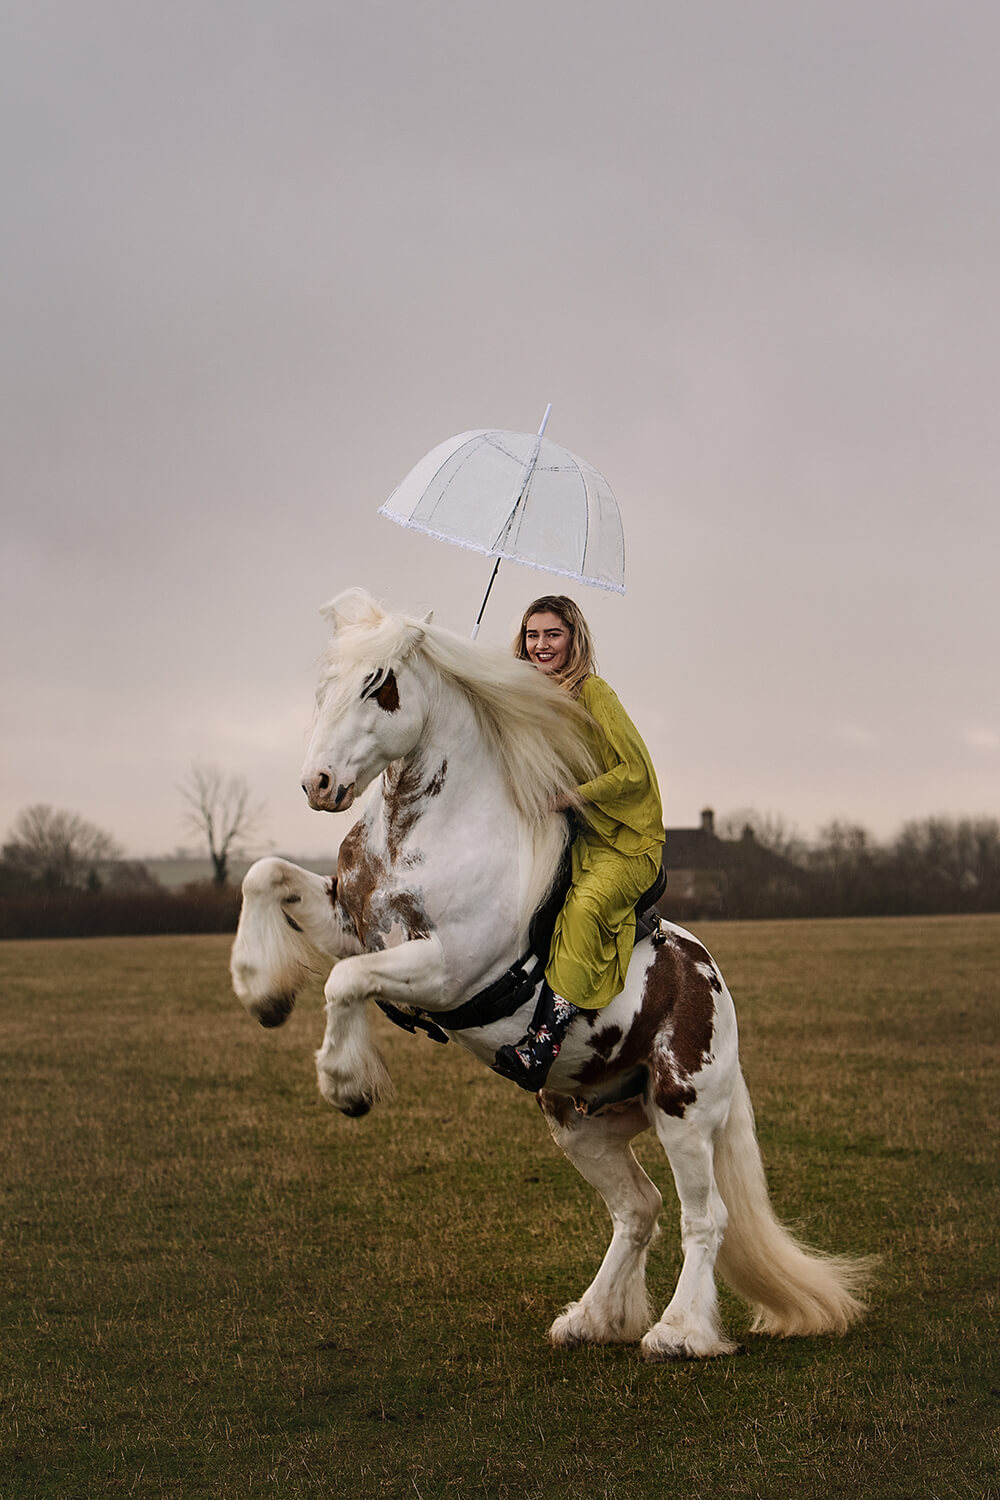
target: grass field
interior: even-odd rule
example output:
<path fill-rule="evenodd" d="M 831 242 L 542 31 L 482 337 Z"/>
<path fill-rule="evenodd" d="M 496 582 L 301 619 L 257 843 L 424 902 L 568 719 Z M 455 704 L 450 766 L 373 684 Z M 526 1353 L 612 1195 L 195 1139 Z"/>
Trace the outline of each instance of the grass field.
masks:
<path fill-rule="evenodd" d="M 646 1496 L 978 1500 L 997 1496 L 997 1016 L 1000 991 L 1000 917 L 698 926 L 728 976 L 741 1019 L 743 1053 L 777 1211 L 823 1248 L 881 1256 L 870 1318 L 846 1338 L 782 1341 L 747 1337 L 743 1353 L 711 1363 L 647 1366 L 628 1345 L 557 1353 L 544 1340 L 549 1321 L 592 1277 L 609 1237 L 603 1206 L 551 1144 L 534 1102 L 462 1053 L 385 1028 L 385 1048 L 398 1088 L 397 1102 L 355 1122 L 330 1111 L 317 1096 L 311 1054 L 323 1031 L 316 994 L 276 1033 L 257 1029 L 228 992 L 225 937 L 106 939 L 0 944 L 0 1128 L 3 1208 L 0 1493 L 1 1500 L 87 1500 L 106 1495 L 190 1497 L 538 1497 L 557 1490 L 601 1500 Z M 664 1157 L 648 1135 L 637 1150 L 665 1193 L 664 1235 L 651 1256 L 650 1285 L 663 1306 L 679 1266 L 676 1206 Z M 726 1321 L 739 1331 L 742 1307 L 725 1295 Z"/>

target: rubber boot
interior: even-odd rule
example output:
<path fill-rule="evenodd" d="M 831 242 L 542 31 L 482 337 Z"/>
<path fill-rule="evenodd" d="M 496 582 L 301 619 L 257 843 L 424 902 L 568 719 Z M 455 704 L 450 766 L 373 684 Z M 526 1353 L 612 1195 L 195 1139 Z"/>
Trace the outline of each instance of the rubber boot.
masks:
<path fill-rule="evenodd" d="M 536 1092 L 543 1087 L 552 1065 L 559 1053 L 567 1030 L 578 1011 L 577 1007 L 553 992 L 547 981 L 543 981 L 531 1023 L 525 1035 L 515 1044 L 507 1044 L 498 1049 L 492 1070 L 530 1092 Z"/>

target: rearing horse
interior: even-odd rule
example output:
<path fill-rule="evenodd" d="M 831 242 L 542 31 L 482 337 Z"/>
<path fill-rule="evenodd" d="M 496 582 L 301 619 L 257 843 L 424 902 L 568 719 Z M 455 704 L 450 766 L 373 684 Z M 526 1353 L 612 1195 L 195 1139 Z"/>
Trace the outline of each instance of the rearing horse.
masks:
<path fill-rule="evenodd" d="M 386 612 L 361 590 L 351 590 L 325 609 L 335 634 L 322 664 L 314 725 L 302 777 L 312 807 L 343 812 L 380 775 L 381 788 L 341 846 L 336 879 L 324 879 L 278 858 L 262 859 L 249 870 L 232 958 L 233 985 L 244 1006 L 266 1027 L 282 1023 L 307 979 L 327 962 L 325 1037 L 316 1057 L 320 1091 L 346 1115 L 360 1116 L 392 1090 L 368 1025 L 368 1000 L 448 1023 L 457 1008 L 509 970 L 525 951 L 530 920 L 552 885 L 567 841 L 567 821 L 550 809 L 581 780 L 580 709 L 541 674 L 429 623 Z M 753 1309 L 753 1330 L 780 1335 L 843 1332 L 861 1315 L 865 1262 L 822 1255 L 799 1244 L 772 1214 L 739 1054 L 731 995 L 709 953 L 689 932 L 664 922 L 658 944 L 638 943 L 624 990 L 605 1009 L 576 1016 L 538 1099 L 555 1141 L 604 1199 L 614 1235 L 594 1282 L 554 1322 L 549 1335 L 556 1345 L 638 1340 L 647 1359 L 707 1357 L 735 1350 L 719 1325 L 715 1269 Z M 663 1200 L 632 1152 L 630 1140 L 652 1125 L 669 1159 L 681 1205 L 682 1270 L 670 1304 L 654 1323 L 645 1288 L 645 1259 Z M 535 1002 L 530 991 L 511 1014 L 448 1033 L 488 1066 L 501 1046 L 523 1036 Z"/>

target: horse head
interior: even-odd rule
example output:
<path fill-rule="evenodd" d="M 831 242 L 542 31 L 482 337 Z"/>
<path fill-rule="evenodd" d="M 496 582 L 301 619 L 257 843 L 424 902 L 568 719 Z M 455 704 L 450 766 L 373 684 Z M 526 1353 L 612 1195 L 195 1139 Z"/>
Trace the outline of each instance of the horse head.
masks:
<path fill-rule="evenodd" d="M 365 591 L 355 588 L 337 597 L 320 611 L 332 626 L 333 636 L 323 661 L 310 740 L 302 772 L 302 784 L 311 808 L 321 811 L 345 811 L 387 765 L 412 751 L 422 734 L 427 701 L 412 659 L 422 638 L 425 622 L 387 613 Z"/>

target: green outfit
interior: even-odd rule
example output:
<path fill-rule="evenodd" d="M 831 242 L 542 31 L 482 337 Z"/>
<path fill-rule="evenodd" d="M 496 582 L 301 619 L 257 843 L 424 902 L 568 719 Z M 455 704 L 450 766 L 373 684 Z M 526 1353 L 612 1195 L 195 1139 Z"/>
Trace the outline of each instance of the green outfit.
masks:
<path fill-rule="evenodd" d="M 659 873 L 664 835 L 661 804 L 655 772 L 644 743 L 613 690 L 599 676 L 588 676 L 578 698 L 593 718 L 589 744 L 600 773 L 579 788 L 586 822 L 572 846 L 572 884 L 555 929 L 546 976 L 554 993 L 584 1009 L 602 1009 L 623 989 L 633 946 L 635 902 L 651 887 Z"/>

